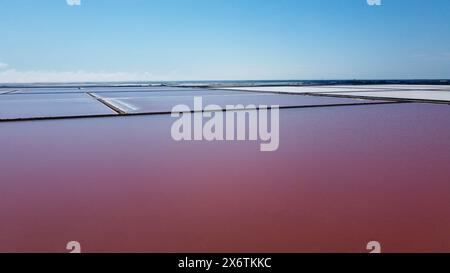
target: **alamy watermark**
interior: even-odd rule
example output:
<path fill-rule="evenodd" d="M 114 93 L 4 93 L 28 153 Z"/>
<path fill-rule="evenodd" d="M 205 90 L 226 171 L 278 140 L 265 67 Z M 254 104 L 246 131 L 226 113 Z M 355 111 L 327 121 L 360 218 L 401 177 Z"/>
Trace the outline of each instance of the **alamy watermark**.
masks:
<path fill-rule="evenodd" d="M 211 105 L 203 106 L 203 97 L 194 97 L 194 108 L 192 109 L 186 105 L 177 105 L 173 107 L 171 116 L 177 118 L 171 128 L 171 136 L 176 141 L 199 141 L 203 140 L 210 141 L 260 141 L 260 151 L 276 151 L 279 147 L 279 105 L 273 105 L 269 107 L 266 105 L 246 105 L 227 105 L 224 109 L 217 105 Z"/>
<path fill-rule="evenodd" d="M 66 250 L 69 250 L 71 254 L 72 253 L 81 253 L 81 244 L 77 241 L 72 241 L 68 242 L 66 246 Z"/>

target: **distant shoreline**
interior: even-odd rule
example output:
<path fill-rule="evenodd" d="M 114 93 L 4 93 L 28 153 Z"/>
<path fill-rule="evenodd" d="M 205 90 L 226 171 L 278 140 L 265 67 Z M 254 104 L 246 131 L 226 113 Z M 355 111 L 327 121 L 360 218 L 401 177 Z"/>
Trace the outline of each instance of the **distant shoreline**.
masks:
<path fill-rule="evenodd" d="M 387 80 L 239 80 L 235 81 L 231 80 L 217 81 L 163 81 L 159 82 L 155 81 L 141 82 L 81 82 L 77 83 L 73 82 L 61 83 L 0 83 L 0 88 L 69 88 L 100 87 L 146 87 L 157 86 L 180 87 L 221 87 L 250 86 L 307 86 L 330 85 L 347 85 L 400 84 L 409 84 L 420 85 L 424 84 L 429 85 L 450 85 L 450 79 L 442 79 L 438 80 L 434 79 L 430 80 L 426 79 L 413 79 L 411 80 L 393 79 Z"/>

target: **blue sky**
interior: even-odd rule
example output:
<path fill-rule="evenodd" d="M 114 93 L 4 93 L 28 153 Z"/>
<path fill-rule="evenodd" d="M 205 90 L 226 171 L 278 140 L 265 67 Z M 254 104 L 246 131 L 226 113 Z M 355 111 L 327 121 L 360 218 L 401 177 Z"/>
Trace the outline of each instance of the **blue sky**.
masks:
<path fill-rule="evenodd" d="M 74 81 L 117 80 L 214 80 L 315 79 L 450 78 L 450 0 L 382 0 L 382 6 L 370 6 L 364 0 L 81 0 L 81 5 L 68 5 L 66 0 L 0 0 L 0 82 Z"/>

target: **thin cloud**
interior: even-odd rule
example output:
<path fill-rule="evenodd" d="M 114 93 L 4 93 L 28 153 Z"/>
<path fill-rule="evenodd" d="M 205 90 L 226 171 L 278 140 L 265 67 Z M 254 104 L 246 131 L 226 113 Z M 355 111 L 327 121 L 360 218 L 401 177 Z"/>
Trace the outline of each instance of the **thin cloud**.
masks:
<path fill-rule="evenodd" d="M 66 0 L 67 5 L 72 6 L 80 6 L 81 4 L 81 0 Z"/>
<path fill-rule="evenodd" d="M 107 82 L 130 81 L 157 81 L 168 80 L 169 76 L 159 75 L 155 75 L 148 72 L 98 72 L 76 71 L 73 72 L 69 71 L 65 72 L 53 71 L 20 71 L 13 69 L 8 69 L 0 72 L 0 83 L 39 83 L 46 82 L 44 83 L 63 82 Z"/>
<path fill-rule="evenodd" d="M 8 68 L 8 64 L 0 62 L 0 70 L 2 70 Z"/>

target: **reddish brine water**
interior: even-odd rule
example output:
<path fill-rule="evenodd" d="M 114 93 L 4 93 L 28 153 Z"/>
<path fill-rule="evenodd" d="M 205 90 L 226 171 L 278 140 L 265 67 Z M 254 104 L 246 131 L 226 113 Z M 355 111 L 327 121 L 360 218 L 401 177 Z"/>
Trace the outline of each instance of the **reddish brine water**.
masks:
<path fill-rule="evenodd" d="M 66 252 L 65 247 L 68 241 L 80 241 L 83 252 L 365 252 L 368 241 L 380 241 L 383 252 L 450 252 L 450 107 L 446 105 L 418 104 L 376 105 L 346 106 L 280 110 L 280 148 L 275 152 L 259 152 L 259 142 L 174 142 L 169 131 L 174 119 L 166 115 L 0 123 L 0 252 Z"/>

